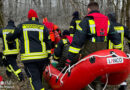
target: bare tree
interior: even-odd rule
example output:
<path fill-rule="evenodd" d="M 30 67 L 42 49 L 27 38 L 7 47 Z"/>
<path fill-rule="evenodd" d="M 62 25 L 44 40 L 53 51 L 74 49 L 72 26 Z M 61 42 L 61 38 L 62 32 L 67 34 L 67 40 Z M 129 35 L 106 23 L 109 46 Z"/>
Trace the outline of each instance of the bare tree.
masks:
<path fill-rule="evenodd" d="M 100 7 L 101 13 L 106 14 L 110 13 L 111 12 L 116 12 L 116 15 L 118 19 L 118 21 L 123 22 L 121 23 L 125 24 L 130 27 L 129 25 L 130 19 L 130 9 L 129 11 L 130 5 L 130 0 L 2 0 L 3 6 L 4 8 L 3 13 L 4 11 L 5 22 L 6 24 L 7 18 L 12 18 L 18 23 L 27 19 L 27 13 L 30 8 L 35 9 L 37 12 L 39 17 L 39 21 L 41 22 L 43 17 L 48 17 L 49 21 L 51 21 L 57 24 L 60 28 L 67 29 L 69 28 L 69 24 L 71 20 L 72 13 L 75 11 L 79 11 L 82 18 L 83 17 L 86 15 L 86 11 L 88 3 L 90 2 L 97 1 L 99 3 Z"/>
<path fill-rule="evenodd" d="M 125 18 L 127 18 L 123 16 L 125 16 L 125 12 L 124 14 L 126 8 L 125 5 L 125 0 L 122 1 L 122 6 L 120 14 L 121 15 L 120 22 L 123 24 L 125 24 Z"/>
<path fill-rule="evenodd" d="M 90 0 L 90 2 L 94 2 L 94 0 Z"/>
<path fill-rule="evenodd" d="M 2 0 L 0 0 L 0 28 L 4 27 L 4 23 L 3 10 L 3 4 Z"/>
<path fill-rule="evenodd" d="M 126 9 L 126 24 L 130 30 L 130 0 L 127 0 Z"/>

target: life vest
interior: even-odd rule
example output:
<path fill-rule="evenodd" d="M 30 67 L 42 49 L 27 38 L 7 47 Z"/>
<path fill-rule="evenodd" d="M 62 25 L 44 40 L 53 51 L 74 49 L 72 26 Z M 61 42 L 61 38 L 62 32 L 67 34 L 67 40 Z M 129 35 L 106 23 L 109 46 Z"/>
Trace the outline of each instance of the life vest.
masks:
<path fill-rule="evenodd" d="M 58 26 L 54 24 L 53 23 L 48 21 L 47 18 L 44 18 L 43 20 L 43 24 L 46 26 L 49 31 L 51 41 L 56 43 L 54 44 L 57 44 L 61 39 L 59 33 L 55 30 L 58 29 Z"/>
<path fill-rule="evenodd" d="M 49 31 L 51 41 L 54 42 L 55 42 L 55 36 L 53 31 L 51 31 L 50 33 Z"/>
<path fill-rule="evenodd" d="M 56 45 L 61 39 L 61 38 L 58 32 L 59 31 L 54 30 L 55 43 Z"/>
<path fill-rule="evenodd" d="M 49 32 L 53 31 L 53 26 L 54 24 L 50 22 L 44 22 L 42 23 L 46 26 L 49 31 Z"/>
<path fill-rule="evenodd" d="M 55 30 L 59 29 L 58 28 L 57 24 L 56 26 L 55 24 L 53 28 L 55 29 L 53 30 Z"/>
<path fill-rule="evenodd" d="M 97 36 L 107 36 L 108 26 L 108 17 L 100 13 L 94 13 L 87 15 L 90 16 L 94 18 L 95 25 L 96 31 Z"/>

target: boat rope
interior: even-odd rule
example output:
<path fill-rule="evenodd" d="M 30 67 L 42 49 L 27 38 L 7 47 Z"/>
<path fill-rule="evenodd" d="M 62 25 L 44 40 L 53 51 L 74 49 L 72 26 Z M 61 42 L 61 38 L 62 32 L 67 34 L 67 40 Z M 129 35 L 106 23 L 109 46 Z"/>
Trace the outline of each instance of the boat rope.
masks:
<path fill-rule="evenodd" d="M 102 90 L 105 90 L 108 84 L 108 74 L 106 74 L 106 81 L 105 85 Z"/>
<path fill-rule="evenodd" d="M 89 89 L 94 90 L 89 84 L 88 85 Z"/>
<path fill-rule="evenodd" d="M 48 67 L 50 69 L 46 70 L 48 69 L 45 70 L 45 72 L 48 72 L 48 71 L 49 70 L 49 74 L 50 77 L 55 76 L 58 80 L 59 77 L 67 67 L 66 65 L 58 75 L 54 74 L 51 73 L 51 69 L 49 64 Z"/>

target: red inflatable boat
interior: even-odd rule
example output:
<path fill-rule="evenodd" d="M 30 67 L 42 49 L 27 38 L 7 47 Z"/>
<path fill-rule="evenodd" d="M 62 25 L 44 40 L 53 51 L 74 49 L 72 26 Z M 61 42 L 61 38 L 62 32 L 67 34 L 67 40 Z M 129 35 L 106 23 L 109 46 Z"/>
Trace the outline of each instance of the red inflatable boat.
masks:
<path fill-rule="evenodd" d="M 103 50 L 95 52 L 89 55 L 82 59 L 76 64 L 72 66 L 71 67 L 71 73 L 69 77 L 68 74 L 68 73 L 62 73 L 56 69 L 56 68 L 51 65 L 47 67 L 46 68 L 44 73 L 43 74 L 45 78 L 49 83 L 51 86 L 53 90 L 80 90 L 90 83 L 98 77 L 101 76 L 102 78 L 102 80 L 100 81 L 104 82 L 106 81 L 106 77 L 104 77 L 107 73 L 108 77 L 108 84 L 111 85 L 117 85 L 126 80 L 130 72 L 130 58 L 123 52 L 119 50 L 113 49 L 109 49 L 111 50 Z M 67 72 L 67 70 L 65 71 Z"/>

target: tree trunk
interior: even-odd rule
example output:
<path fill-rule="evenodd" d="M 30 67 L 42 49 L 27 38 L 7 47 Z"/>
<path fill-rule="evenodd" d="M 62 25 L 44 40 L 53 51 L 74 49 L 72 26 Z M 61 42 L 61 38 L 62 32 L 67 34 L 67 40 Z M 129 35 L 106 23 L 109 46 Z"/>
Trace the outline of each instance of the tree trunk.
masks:
<path fill-rule="evenodd" d="M 130 11 L 130 0 L 127 0 L 126 11 L 126 24 L 129 29 L 130 29 L 130 13 L 129 15 Z"/>
<path fill-rule="evenodd" d="M 94 2 L 94 0 L 90 0 L 90 2 Z"/>
<path fill-rule="evenodd" d="M 120 23 L 121 23 L 125 25 L 125 16 L 124 18 L 125 14 L 124 11 L 126 7 L 125 6 L 125 0 L 123 0 L 122 3 L 122 8 L 120 13 L 121 15 L 121 16 L 120 20 L 121 18 Z"/>
<path fill-rule="evenodd" d="M 3 5 L 2 0 L 0 0 L 0 28 L 4 27 L 4 23 L 3 10 Z"/>
<path fill-rule="evenodd" d="M 81 17 L 84 16 L 83 12 L 81 12 L 80 8 L 78 3 L 80 3 L 78 1 L 76 2 L 72 0 L 70 0 L 70 2 L 72 6 L 75 10 L 75 11 L 79 11 L 81 15 Z"/>

